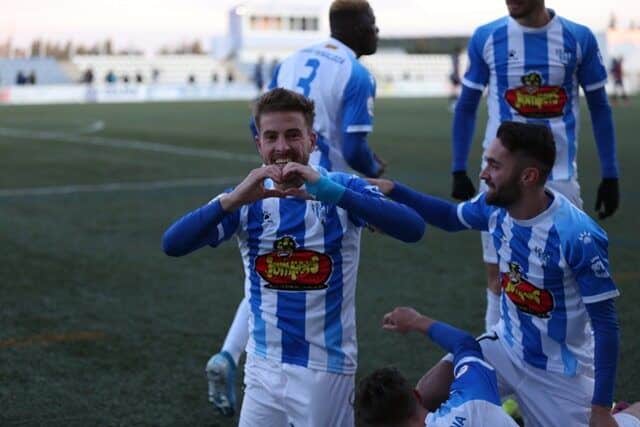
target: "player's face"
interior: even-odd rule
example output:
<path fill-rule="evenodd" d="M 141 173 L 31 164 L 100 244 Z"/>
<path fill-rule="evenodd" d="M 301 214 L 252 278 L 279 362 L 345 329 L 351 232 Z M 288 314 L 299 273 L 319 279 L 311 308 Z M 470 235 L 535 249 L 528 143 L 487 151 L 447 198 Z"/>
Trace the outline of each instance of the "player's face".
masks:
<path fill-rule="evenodd" d="M 544 8 L 544 0 L 506 0 L 506 4 L 509 12 L 509 14 L 512 18 L 517 19 L 524 18 L 531 15 L 542 8 Z"/>
<path fill-rule="evenodd" d="M 486 165 L 480 174 L 480 178 L 485 181 L 488 188 L 486 192 L 486 202 L 489 204 L 507 208 L 512 205 L 520 199 L 522 194 L 522 189 L 520 183 L 521 169 L 518 164 L 516 157 L 507 150 L 502 144 L 500 140 L 496 138 L 492 142 L 487 149 L 485 156 Z"/>
<path fill-rule="evenodd" d="M 256 141 L 259 152 L 265 165 L 279 165 L 282 169 L 287 162 L 294 162 L 307 165 L 311 151 L 315 148 L 316 135 L 306 123 L 303 114 L 299 112 L 271 112 L 260 115 L 259 134 Z"/>
<path fill-rule="evenodd" d="M 376 52 L 377 49 L 379 28 L 377 26 L 375 16 L 370 6 L 367 11 L 361 15 L 359 24 L 361 41 L 360 41 L 361 45 L 359 55 L 370 55 Z"/>

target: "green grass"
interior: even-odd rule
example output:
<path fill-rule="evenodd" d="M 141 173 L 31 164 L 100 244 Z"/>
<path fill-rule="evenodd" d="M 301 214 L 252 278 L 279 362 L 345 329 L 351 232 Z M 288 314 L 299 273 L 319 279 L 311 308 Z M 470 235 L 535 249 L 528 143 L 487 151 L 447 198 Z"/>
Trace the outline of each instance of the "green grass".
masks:
<path fill-rule="evenodd" d="M 238 422 L 218 416 L 208 405 L 203 370 L 208 357 L 220 347 L 243 291 L 240 256 L 234 243 L 178 259 L 164 257 L 159 245 L 162 234 L 175 218 L 205 203 L 224 188 L 220 185 L 157 189 L 0 197 L 0 425 L 88 426 L 173 425 L 231 426 Z M 358 290 L 359 377 L 382 365 L 395 364 L 414 382 L 442 353 L 419 337 L 403 337 L 383 332 L 379 326 L 382 315 L 396 305 L 412 305 L 429 314 L 476 333 L 481 332 L 485 302 L 483 270 L 477 233 L 449 234 L 430 228 L 423 242 L 409 246 L 370 232 L 364 235 Z M 252 155 L 255 151 L 247 130 L 248 106 L 243 103 L 207 103 L 9 107 L 0 108 L 0 127 L 72 133 L 98 119 L 107 125 L 97 136 L 114 139 L 136 140 Z M 250 163 L 60 141 L 0 136 L 0 190 L 39 187 L 243 176 L 252 167 Z M 601 223 L 609 234 L 611 263 L 616 281 L 623 295 L 617 303 L 622 327 L 622 356 L 618 372 L 616 399 L 640 400 L 640 343 L 634 330 L 640 323 L 639 290 L 640 235 L 635 216 L 640 209 L 635 182 L 640 182 L 637 139 L 640 99 L 634 98 L 630 107 L 614 109 L 622 174 L 622 208 L 614 217 Z M 370 143 L 390 164 L 388 175 L 430 193 L 447 197 L 450 186 L 450 116 L 443 99 L 379 100 L 376 106 L 376 127 Z M 579 160 L 583 195 L 587 210 L 591 215 L 599 178 L 599 167 L 587 112 L 583 110 Z M 472 173 L 477 173 L 481 148 L 476 140 L 471 157 Z"/>

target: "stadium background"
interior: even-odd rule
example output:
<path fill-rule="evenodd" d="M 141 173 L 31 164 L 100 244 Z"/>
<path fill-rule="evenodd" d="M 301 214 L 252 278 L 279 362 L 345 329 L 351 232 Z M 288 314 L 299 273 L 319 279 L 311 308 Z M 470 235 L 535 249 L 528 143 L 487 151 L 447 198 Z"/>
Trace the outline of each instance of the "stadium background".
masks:
<path fill-rule="evenodd" d="M 114 103 L 11 105 L 0 106 L 0 426 L 171 425 L 232 426 L 237 422 L 218 416 L 207 402 L 204 363 L 220 346 L 242 294 L 242 270 L 236 246 L 232 243 L 177 259 L 166 258 L 159 247 L 162 233 L 175 218 L 205 202 L 259 164 L 247 127 L 249 108 L 247 100 L 208 102 Z M 414 382 L 442 353 L 419 337 L 401 337 L 381 331 L 380 317 L 396 305 L 408 305 L 479 334 L 484 312 L 484 276 L 477 233 L 446 234 L 430 227 L 423 241 L 409 246 L 378 234 L 364 233 L 357 295 L 360 377 L 378 366 L 395 364 Z M 612 273 L 623 295 L 617 302 L 622 328 L 622 348 L 615 396 L 617 400 L 640 401 L 640 344 L 635 328 L 639 324 L 640 236 L 637 220 L 640 148 L 635 144 L 640 103 L 634 96 L 628 105 L 614 106 L 621 171 L 622 206 L 615 216 L 600 223 L 609 232 Z M 424 191 L 447 197 L 450 184 L 450 115 L 445 97 L 395 97 L 391 93 L 376 103 L 376 125 L 370 143 L 390 164 L 388 175 Z M 582 191 L 587 211 L 591 216 L 600 172 L 587 110 L 583 106 L 579 160 Z M 481 147 L 477 137 L 470 160 L 471 174 L 477 174 Z M 391 70 L 401 76 L 407 71 L 396 62 Z M 487 112 L 482 108 L 478 122 L 483 124 Z M 31 58 L 8 58 L 4 61 L 27 61 Z M 44 84 L 30 88 L 38 95 Z"/>

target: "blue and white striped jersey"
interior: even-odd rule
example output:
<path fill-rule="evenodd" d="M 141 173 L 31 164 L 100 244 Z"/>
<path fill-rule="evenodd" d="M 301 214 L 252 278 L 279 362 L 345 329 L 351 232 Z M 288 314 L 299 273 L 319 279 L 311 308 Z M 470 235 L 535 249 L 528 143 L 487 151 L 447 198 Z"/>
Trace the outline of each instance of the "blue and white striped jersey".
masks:
<path fill-rule="evenodd" d="M 357 355 L 355 313 L 355 290 L 360 251 L 360 237 L 364 221 L 335 205 L 318 201 L 293 198 L 268 198 L 244 206 L 233 214 L 226 216 L 218 226 L 218 238 L 213 247 L 236 235 L 243 262 L 245 277 L 245 293 L 250 305 L 250 337 L 246 351 L 268 359 L 334 373 L 355 374 Z M 358 177 L 342 173 L 327 173 L 331 179 L 354 191 L 383 198 L 377 189 Z M 264 187 L 271 188 L 274 182 L 266 179 Z"/>
<path fill-rule="evenodd" d="M 329 171 L 350 171 L 342 153 L 342 133 L 371 132 L 373 128 L 374 102 L 376 86 L 373 76 L 357 59 L 354 51 L 338 40 L 331 38 L 325 42 L 303 49 L 286 58 L 278 67 L 269 88 L 280 87 L 296 91 L 312 99 L 315 104 L 315 112 L 314 129 L 318 135 L 317 147 L 309 159 L 309 164 L 321 166 Z"/>
<path fill-rule="evenodd" d="M 549 207 L 536 217 L 528 220 L 514 220 L 504 208 L 487 205 L 483 192 L 470 201 L 458 205 L 458 218 L 466 227 L 490 232 L 497 251 L 502 288 L 501 303 L 501 319 L 497 327 L 499 335 L 512 360 L 516 363 L 525 362 L 535 367 L 572 376 L 578 373 L 593 374 L 594 345 L 590 320 L 585 305 L 616 297 L 620 295 L 609 273 L 607 234 L 589 217 L 560 194 L 547 190 L 554 198 Z"/>
<path fill-rule="evenodd" d="M 450 387 L 450 398 L 434 412 L 429 413 L 425 420 L 425 426 L 430 427 L 517 427 L 515 421 L 502 410 L 498 389 L 496 374 L 492 366 L 479 357 L 467 356 L 457 362 L 454 368 L 455 379 Z"/>
<path fill-rule="evenodd" d="M 554 180 L 566 180 L 577 176 L 576 156 L 578 144 L 579 114 L 579 85 L 587 92 L 601 88 L 606 84 L 607 74 L 595 37 L 588 28 L 558 16 L 551 10 L 552 20 L 542 28 L 526 28 L 510 17 L 505 17 L 480 27 L 474 32 L 469 45 L 469 66 L 462 83 L 471 88 L 482 90 L 488 85 L 488 107 L 489 117 L 483 143 L 485 149 L 494 138 L 501 121 L 517 121 L 544 124 L 550 128 L 554 136 L 557 150 L 556 162 L 549 179 Z"/>

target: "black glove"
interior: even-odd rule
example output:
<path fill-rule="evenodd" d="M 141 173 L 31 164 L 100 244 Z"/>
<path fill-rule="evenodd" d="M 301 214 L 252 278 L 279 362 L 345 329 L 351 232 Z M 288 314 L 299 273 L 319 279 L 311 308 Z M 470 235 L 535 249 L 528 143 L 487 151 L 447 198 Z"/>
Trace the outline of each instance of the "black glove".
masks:
<path fill-rule="evenodd" d="M 476 190 L 472 182 L 465 171 L 457 171 L 453 173 L 453 183 L 451 196 L 456 199 L 461 200 L 467 200 L 471 198 L 476 194 Z"/>
<path fill-rule="evenodd" d="M 617 178 L 603 178 L 598 188 L 595 210 L 598 212 L 598 218 L 603 219 L 609 217 L 616 211 L 619 205 L 619 184 Z"/>

